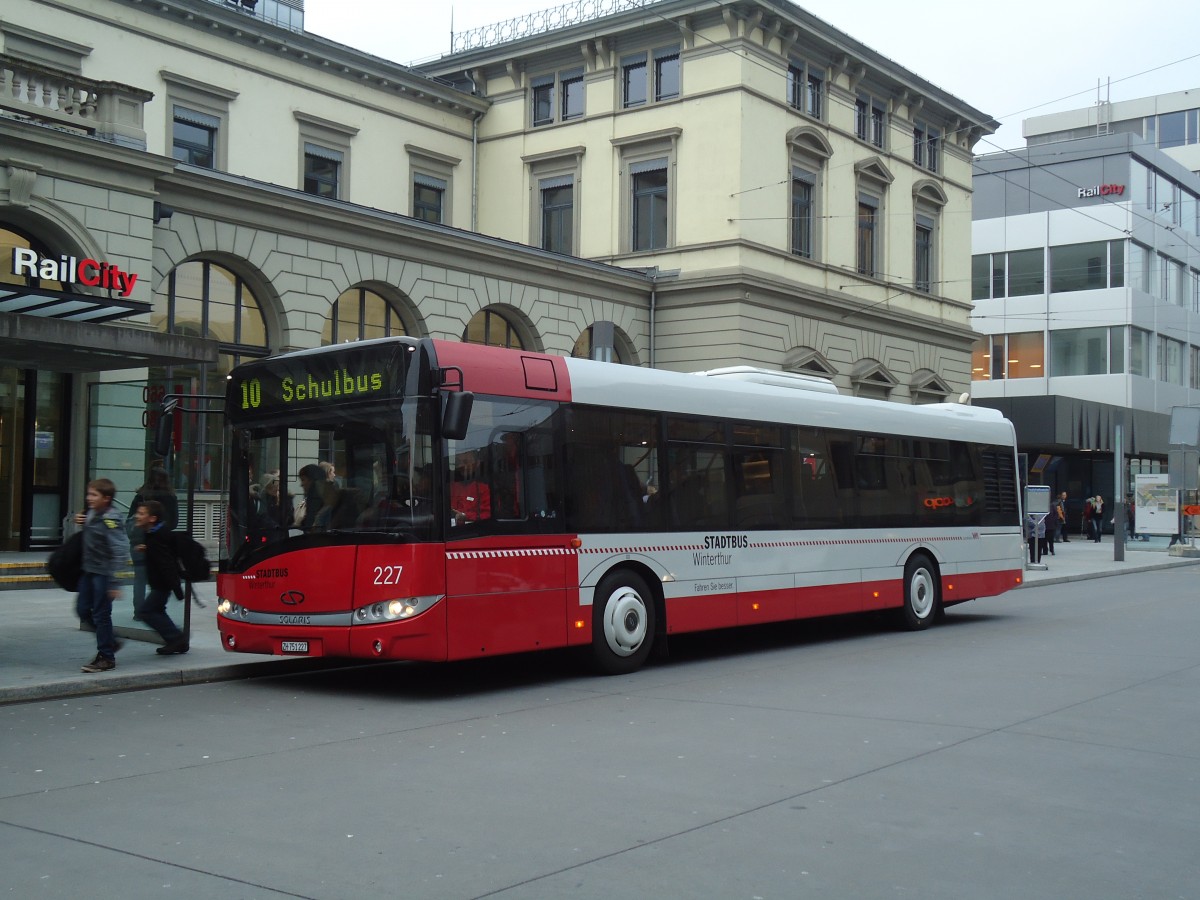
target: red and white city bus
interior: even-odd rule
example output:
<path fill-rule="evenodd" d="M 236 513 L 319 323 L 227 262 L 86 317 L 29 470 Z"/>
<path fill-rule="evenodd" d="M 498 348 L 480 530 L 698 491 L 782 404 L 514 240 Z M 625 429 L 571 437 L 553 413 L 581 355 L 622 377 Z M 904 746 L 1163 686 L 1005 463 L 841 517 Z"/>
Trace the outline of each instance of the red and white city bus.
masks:
<path fill-rule="evenodd" d="M 662 635 L 890 608 L 907 628 L 924 629 L 944 607 L 1020 585 L 1023 556 L 1014 430 L 994 411 L 957 404 L 914 406 L 842 396 L 820 379 L 745 368 L 685 374 L 439 340 L 389 338 L 299 352 L 242 364 L 230 374 L 226 408 L 232 441 L 227 539 L 218 580 L 220 634 L 229 651 L 398 660 L 440 661 L 584 645 L 603 672 L 636 671 Z M 321 462 L 334 465 L 333 480 L 324 477 Z"/>

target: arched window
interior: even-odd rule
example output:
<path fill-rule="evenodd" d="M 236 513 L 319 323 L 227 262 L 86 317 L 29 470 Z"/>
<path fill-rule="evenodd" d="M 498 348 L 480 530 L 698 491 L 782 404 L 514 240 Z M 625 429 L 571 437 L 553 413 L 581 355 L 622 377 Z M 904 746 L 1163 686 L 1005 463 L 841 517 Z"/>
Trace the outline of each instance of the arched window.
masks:
<path fill-rule="evenodd" d="M 462 338 L 463 342 L 515 349 L 525 349 L 523 341 L 515 326 L 499 312 L 486 308 L 475 314 L 464 330 Z"/>
<path fill-rule="evenodd" d="M 580 335 L 573 347 L 571 356 L 575 358 L 598 359 L 620 364 L 629 364 L 630 356 L 624 344 L 623 336 L 610 321 L 589 326 Z M 601 344 L 602 354 L 596 355 L 597 344 Z M 611 349 L 611 356 L 607 353 Z"/>
<path fill-rule="evenodd" d="M 258 300 L 244 280 L 229 270 L 213 262 L 198 260 L 184 263 L 174 269 L 156 296 L 152 322 L 156 330 L 166 333 L 203 337 L 218 341 L 223 355 L 254 357 L 266 355 L 268 350 L 265 324 Z"/>
<path fill-rule="evenodd" d="M 408 334 L 408 330 L 394 307 L 381 295 L 366 288 L 354 287 L 342 293 L 334 302 L 330 316 L 326 322 L 321 341 L 325 345 L 393 336 L 403 336 Z"/>
<path fill-rule="evenodd" d="M 148 371 L 148 385 L 152 388 L 161 387 L 163 392 L 224 396 L 227 373 L 244 359 L 265 356 L 269 353 L 269 342 L 260 303 L 250 287 L 242 278 L 219 264 L 203 260 L 182 263 L 172 271 L 157 294 L 151 318 L 153 327 L 160 332 L 201 337 L 216 340 L 220 347 L 216 365 L 200 364 L 151 367 Z M 197 434 L 186 445 L 171 471 L 175 486 L 180 489 L 186 486 L 189 470 L 196 475 L 196 487 L 201 490 L 219 490 L 222 484 L 223 450 L 220 421 L 210 416 L 197 416 Z"/>
<path fill-rule="evenodd" d="M 25 233 L 7 228 L 0 228 L 0 258 L 11 262 L 14 257 L 14 250 L 34 250 L 42 258 L 50 256 L 46 248 L 39 242 Z M 8 271 L 0 270 L 0 283 L 39 287 L 52 290 L 64 290 L 64 285 L 56 280 L 46 280 L 19 275 L 11 271 L 12 266 L 5 266 Z"/>

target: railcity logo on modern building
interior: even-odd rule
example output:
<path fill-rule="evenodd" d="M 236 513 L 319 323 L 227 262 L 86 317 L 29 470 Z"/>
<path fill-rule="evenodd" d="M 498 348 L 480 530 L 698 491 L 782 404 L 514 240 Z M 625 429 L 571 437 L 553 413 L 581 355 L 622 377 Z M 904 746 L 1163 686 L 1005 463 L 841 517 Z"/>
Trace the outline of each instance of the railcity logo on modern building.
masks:
<path fill-rule="evenodd" d="M 1087 198 L 1101 196 L 1122 196 L 1126 186 L 1122 184 L 1103 184 L 1085 188 L 1078 188 L 1078 198 Z"/>
<path fill-rule="evenodd" d="M 23 248 L 13 248 L 12 275 L 51 281 L 58 281 L 64 284 L 80 284 L 119 292 L 122 297 L 129 297 L 138 279 L 138 275 L 126 272 L 114 265 L 89 258 L 81 259 L 63 254 L 60 258 L 42 257 L 34 250 Z"/>

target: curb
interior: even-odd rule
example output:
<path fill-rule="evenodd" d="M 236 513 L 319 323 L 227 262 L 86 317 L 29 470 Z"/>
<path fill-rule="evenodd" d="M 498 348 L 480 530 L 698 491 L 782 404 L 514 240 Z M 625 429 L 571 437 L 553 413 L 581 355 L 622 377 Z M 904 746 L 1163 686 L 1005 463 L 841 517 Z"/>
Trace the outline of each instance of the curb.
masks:
<path fill-rule="evenodd" d="M 1015 590 L 1086 580 L 1109 577 L 1117 577 L 1127 575 L 1166 570 L 1200 564 L 1200 559 L 1178 558 L 1178 561 L 1162 564 L 1140 565 L 1118 571 L 1099 571 L 1060 576 L 1044 577 L 1034 581 L 1024 580 Z"/>
<path fill-rule="evenodd" d="M 295 658 L 274 658 L 252 662 L 112 675 L 99 673 L 89 678 L 76 678 L 45 684 L 0 688 L 0 706 L 17 703 L 127 692 L 163 687 L 169 687 L 297 674 L 370 665 L 372 661 L 299 657 Z"/>

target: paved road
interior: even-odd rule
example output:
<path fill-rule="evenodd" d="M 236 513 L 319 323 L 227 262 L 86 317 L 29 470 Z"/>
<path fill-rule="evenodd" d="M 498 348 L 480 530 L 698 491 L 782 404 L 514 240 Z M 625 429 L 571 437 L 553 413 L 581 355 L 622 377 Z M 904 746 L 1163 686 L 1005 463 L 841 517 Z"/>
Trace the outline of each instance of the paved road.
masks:
<path fill-rule="evenodd" d="M 0 592 L 4 613 L 0 630 L 0 704 L 14 702 L 233 679 L 329 667 L 330 661 L 227 653 L 221 648 L 214 610 L 215 585 L 210 581 L 199 588 L 208 606 L 192 608 L 192 651 L 184 656 L 156 657 L 153 644 L 144 642 L 155 635 L 141 628 L 142 641 L 137 641 L 129 601 L 114 604 L 114 618 L 129 641 L 119 658 L 117 670 L 96 675 L 82 675 L 79 668 L 96 654 L 93 636 L 79 631 L 71 596 L 55 588 Z M 1110 538 L 1101 544 L 1074 539 L 1046 559 L 1045 568 L 1025 571 L 1025 587 L 1151 571 L 1159 568 L 1200 565 L 1200 558 L 1168 555 L 1166 537 L 1126 545 L 1123 560 L 1116 560 Z M 169 612 L 182 624 L 182 604 L 171 602 Z"/>
<path fill-rule="evenodd" d="M 671 657 L 625 679 L 582 676 L 568 653 L 449 666 L 391 665 L 14 704 L 0 709 L 0 880 L 15 897 L 475 897 L 950 898 L 1192 898 L 1200 894 L 1200 716 L 1200 615 L 1194 566 L 1155 572 L 1030 587 L 951 611 L 945 625 L 920 634 L 897 632 L 872 619 L 839 620 L 673 641 Z"/>

